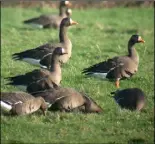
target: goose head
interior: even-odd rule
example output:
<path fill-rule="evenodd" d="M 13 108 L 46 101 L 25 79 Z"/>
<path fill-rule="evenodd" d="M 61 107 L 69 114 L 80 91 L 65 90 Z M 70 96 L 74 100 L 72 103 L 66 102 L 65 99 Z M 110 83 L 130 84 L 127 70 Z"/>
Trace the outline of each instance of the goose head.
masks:
<path fill-rule="evenodd" d="M 70 7 L 72 5 L 71 2 L 63 0 L 63 1 L 60 2 L 60 6 L 66 7 Z"/>
<path fill-rule="evenodd" d="M 54 59 L 55 61 L 59 62 L 60 65 L 61 63 L 61 62 L 59 58 L 61 55 L 69 54 L 65 51 L 65 49 L 61 47 L 59 47 L 55 48 L 55 50 L 53 52 L 52 63 Z"/>
<path fill-rule="evenodd" d="M 55 48 L 55 50 L 53 52 L 53 54 L 58 56 L 62 55 L 67 54 L 65 51 L 65 49 L 61 47 L 59 47 Z"/>
<path fill-rule="evenodd" d="M 61 28 L 61 26 L 70 27 L 68 26 L 79 24 L 75 21 L 74 21 L 69 17 L 62 19 L 60 26 Z"/>
<path fill-rule="evenodd" d="M 66 9 L 66 14 L 69 18 L 72 14 L 72 10 L 70 9 Z"/>
<path fill-rule="evenodd" d="M 145 42 L 140 35 L 134 34 L 136 35 L 132 35 L 129 41 L 130 42 L 134 44 L 137 43 L 144 43 Z"/>
<path fill-rule="evenodd" d="M 41 105 L 40 108 L 42 111 L 44 115 L 46 115 L 46 111 L 48 107 L 47 103 L 45 101 L 40 95 L 39 97 L 35 98 L 39 100 L 37 101 L 40 101 Z"/>
<path fill-rule="evenodd" d="M 85 112 L 92 113 L 90 112 L 98 113 L 102 113 L 103 111 L 103 110 L 95 101 L 90 98 L 86 96 L 84 96 L 84 97 L 86 101 L 85 108 Z"/>

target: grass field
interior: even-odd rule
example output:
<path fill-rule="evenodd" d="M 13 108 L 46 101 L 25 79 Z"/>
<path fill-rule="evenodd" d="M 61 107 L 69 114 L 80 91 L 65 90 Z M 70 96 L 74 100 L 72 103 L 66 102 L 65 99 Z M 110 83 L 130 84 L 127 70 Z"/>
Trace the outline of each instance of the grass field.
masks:
<path fill-rule="evenodd" d="M 72 87 L 78 90 L 82 90 L 89 94 L 104 110 L 103 114 L 92 114 L 72 113 L 48 112 L 46 117 L 42 116 L 39 112 L 31 115 L 18 117 L 13 117 L 2 115 L 1 118 L 1 139 L 2 143 L 85 143 L 116 143 L 120 144 L 135 143 L 140 143 L 153 144 L 154 136 L 154 129 L 153 125 L 154 121 L 154 48 L 154 13 L 153 8 L 114 8 L 110 9 L 101 9 L 73 10 L 72 19 L 78 22 L 80 24 L 69 29 L 68 34 L 72 42 L 73 46 L 72 56 L 69 62 L 63 66 L 63 75 L 62 86 L 68 87 Z M 16 52 L 25 51 L 23 50 L 34 48 L 49 41 L 58 42 L 58 31 L 53 29 L 49 30 L 44 30 L 32 29 L 22 24 L 23 20 L 42 14 L 42 13 L 57 12 L 56 9 L 43 8 L 45 9 L 31 8 L 24 9 L 20 8 L 2 8 L 1 39 L 1 91 L 19 91 L 17 88 L 5 85 L 5 77 L 13 76 L 27 72 L 37 68 L 24 62 L 14 61 L 11 59 L 11 55 Z M 110 92 L 116 90 L 114 83 L 93 78 L 85 78 L 81 73 L 82 69 L 113 56 L 127 54 L 127 43 L 132 34 L 139 33 L 146 42 L 145 44 L 137 44 L 136 47 L 140 57 L 139 72 L 129 80 L 121 81 L 120 85 L 122 89 L 125 88 L 137 87 L 143 89 L 147 96 L 147 102 L 143 112 L 133 112 L 126 110 L 121 110 L 111 97 Z"/>

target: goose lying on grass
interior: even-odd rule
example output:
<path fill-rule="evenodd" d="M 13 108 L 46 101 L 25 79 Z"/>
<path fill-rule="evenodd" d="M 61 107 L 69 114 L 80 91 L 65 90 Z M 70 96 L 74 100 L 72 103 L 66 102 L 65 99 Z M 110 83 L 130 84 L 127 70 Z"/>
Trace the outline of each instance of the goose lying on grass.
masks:
<path fill-rule="evenodd" d="M 87 113 L 99 113 L 103 111 L 101 107 L 93 100 L 85 94 L 81 92 L 79 92 L 72 88 L 65 88 L 59 87 L 56 89 L 52 89 L 40 92 L 33 93 L 31 94 L 35 97 L 40 96 L 44 98 L 46 102 L 52 104 L 51 109 L 52 110 L 57 110 L 69 112 L 76 110 L 77 111 L 81 111 Z"/>
<path fill-rule="evenodd" d="M 14 115 L 24 115 L 32 113 L 40 109 L 41 109 L 44 115 L 45 115 L 45 112 L 47 108 L 47 105 L 45 101 L 42 97 L 38 97 L 36 98 L 29 94 L 22 92 L 1 92 L 1 98 L 0 96 L 1 105 L 1 109 L 5 111 L 9 112 Z"/>
<path fill-rule="evenodd" d="M 117 91 L 110 93 L 113 94 L 114 94 L 114 98 L 115 100 L 121 108 L 129 109 L 132 110 L 136 110 L 140 111 L 142 108 L 143 110 L 143 108 L 145 104 L 145 95 L 143 91 L 141 89 L 137 88 L 126 88 L 128 89 L 118 90 Z"/>
<path fill-rule="evenodd" d="M 71 16 L 72 12 L 70 8 L 69 10 L 68 7 L 72 5 L 71 4 L 69 1 L 60 1 L 59 10 L 59 15 L 53 14 L 46 15 L 42 15 L 38 17 L 32 18 L 24 21 L 23 23 L 26 24 L 30 25 L 37 28 L 59 28 L 61 22 L 63 18 L 70 16 Z"/>

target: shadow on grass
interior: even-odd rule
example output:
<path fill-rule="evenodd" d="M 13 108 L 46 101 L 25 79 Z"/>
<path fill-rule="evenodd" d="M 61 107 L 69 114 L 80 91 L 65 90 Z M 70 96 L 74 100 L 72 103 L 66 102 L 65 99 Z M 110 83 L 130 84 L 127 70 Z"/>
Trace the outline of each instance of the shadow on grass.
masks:
<path fill-rule="evenodd" d="M 19 141 L 15 140 L 9 140 L 7 141 L 0 141 L 4 144 L 26 144 L 26 142 Z M 29 144 L 31 144 L 30 142 Z"/>
<path fill-rule="evenodd" d="M 121 30 L 122 31 L 112 28 L 107 28 L 109 29 L 105 29 L 104 32 L 107 33 L 113 34 L 114 33 L 123 33 L 134 34 L 138 33 L 138 30 L 137 29 L 133 29 Z"/>
<path fill-rule="evenodd" d="M 147 142 L 143 139 L 139 138 L 135 139 L 137 138 L 133 139 L 132 139 L 128 141 L 128 144 L 147 144 Z"/>
<path fill-rule="evenodd" d="M 39 28 L 27 27 L 13 27 L 15 28 L 22 31 L 39 31 L 37 30 L 43 31 L 41 30 L 45 31 L 48 29 Z"/>

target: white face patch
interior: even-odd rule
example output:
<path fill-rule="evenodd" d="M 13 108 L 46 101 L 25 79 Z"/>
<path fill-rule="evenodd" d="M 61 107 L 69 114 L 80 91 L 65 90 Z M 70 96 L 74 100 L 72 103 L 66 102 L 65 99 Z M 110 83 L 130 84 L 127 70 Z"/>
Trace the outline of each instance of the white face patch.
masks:
<path fill-rule="evenodd" d="M 142 39 L 140 35 L 138 38 L 138 41 L 141 41 Z"/>
<path fill-rule="evenodd" d="M 70 17 L 70 23 L 71 25 L 73 21 Z"/>
<path fill-rule="evenodd" d="M 62 53 L 65 53 L 65 49 L 63 47 L 62 49 Z"/>
<path fill-rule="evenodd" d="M 65 1 L 65 5 L 68 5 L 69 3 L 69 1 Z"/>
<path fill-rule="evenodd" d="M 66 11 L 70 14 L 73 12 L 71 11 L 73 10 L 69 9 Z"/>

